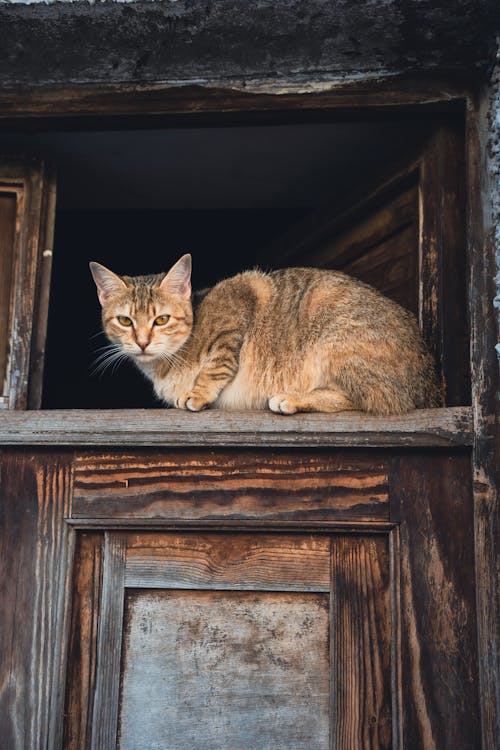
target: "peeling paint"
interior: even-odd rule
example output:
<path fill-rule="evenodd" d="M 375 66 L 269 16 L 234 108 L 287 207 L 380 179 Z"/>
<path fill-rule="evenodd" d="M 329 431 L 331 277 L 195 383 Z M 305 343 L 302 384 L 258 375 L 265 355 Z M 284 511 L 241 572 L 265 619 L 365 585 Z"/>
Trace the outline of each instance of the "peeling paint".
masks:
<path fill-rule="evenodd" d="M 490 178 L 494 234 L 496 274 L 495 278 L 496 292 L 493 303 L 496 312 L 497 330 L 497 336 L 500 336 L 500 37 L 498 37 L 497 45 L 496 65 L 490 80 L 489 123 L 488 164 Z M 495 347 L 500 365 L 500 337 Z"/>

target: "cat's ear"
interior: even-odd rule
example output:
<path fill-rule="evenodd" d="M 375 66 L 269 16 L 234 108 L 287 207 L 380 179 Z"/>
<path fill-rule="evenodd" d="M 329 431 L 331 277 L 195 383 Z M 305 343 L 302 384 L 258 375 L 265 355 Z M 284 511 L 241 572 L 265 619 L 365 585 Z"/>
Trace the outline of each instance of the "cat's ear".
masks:
<path fill-rule="evenodd" d="M 191 254 L 184 254 L 170 270 L 163 279 L 159 287 L 168 293 L 178 295 L 187 301 L 191 296 Z"/>
<path fill-rule="evenodd" d="M 122 292 L 127 288 L 125 282 L 118 276 L 104 266 L 96 262 L 89 262 L 90 270 L 97 288 L 99 300 L 102 306 L 110 297 Z"/>

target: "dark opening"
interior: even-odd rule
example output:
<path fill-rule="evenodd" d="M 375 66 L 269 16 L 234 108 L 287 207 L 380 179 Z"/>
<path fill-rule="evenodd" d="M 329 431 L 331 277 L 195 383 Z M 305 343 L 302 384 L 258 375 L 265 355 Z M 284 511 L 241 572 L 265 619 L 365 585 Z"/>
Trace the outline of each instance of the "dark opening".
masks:
<path fill-rule="evenodd" d="M 430 129 L 427 122 L 377 120 L 372 122 L 329 122 L 178 129 L 32 133 L 24 136 L 3 135 L 3 145 L 14 151 L 44 156 L 57 164 L 58 173 L 58 204 L 42 408 L 148 408 L 160 406 L 140 373 L 128 362 L 98 375 L 91 375 L 98 348 L 106 343 L 100 331 L 100 308 L 87 264 L 95 259 L 118 273 L 131 275 L 164 271 L 184 252 L 192 252 L 194 288 L 205 287 L 248 267 L 296 264 L 265 253 L 268 247 L 280 248 L 280 237 L 294 238 L 296 229 L 323 207 L 335 218 L 336 208 L 346 209 L 346 197 L 387 172 L 388 167 L 412 160 Z M 411 308 L 416 303 L 400 279 L 386 293 Z M 407 286 L 410 273 L 412 290 L 417 290 L 416 270 L 403 257 Z M 408 222 L 399 224 L 397 232 L 407 230 Z M 356 259 L 344 261 L 346 271 Z M 376 273 L 369 283 L 379 284 Z M 307 264 L 307 253 L 299 263 Z"/>

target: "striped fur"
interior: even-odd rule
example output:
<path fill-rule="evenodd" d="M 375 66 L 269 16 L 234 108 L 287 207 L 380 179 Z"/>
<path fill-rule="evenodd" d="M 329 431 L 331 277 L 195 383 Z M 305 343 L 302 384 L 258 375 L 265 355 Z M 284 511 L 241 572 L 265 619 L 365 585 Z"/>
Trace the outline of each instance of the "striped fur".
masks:
<path fill-rule="evenodd" d="M 266 409 L 287 415 L 299 411 L 335 412 L 353 408 L 380 415 L 399 414 L 417 408 L 437 406 L 438 389 L 432 360 L 423 343 L 414 316 L 367 285 L 341 273 L 307 268 L 294 268 L 265 273 L 250 270 L 219 283 L 208 292 L 194 310 L 191 303 L 190 256 L 183 256 L 167 275 L 119 277 L 96 263 L 92 265 L 103 309 L 103 325 L 108 339 L 133 360 L 152 382 L 157 395 L 169 405 L 196 411 L 209 406 L 227 409 Z M 158 315 L 169 315 L 168 324 L 161 327 L 153 324 Z M 116 316 L 128 316 L 134 325 L 121 327 Z"/>

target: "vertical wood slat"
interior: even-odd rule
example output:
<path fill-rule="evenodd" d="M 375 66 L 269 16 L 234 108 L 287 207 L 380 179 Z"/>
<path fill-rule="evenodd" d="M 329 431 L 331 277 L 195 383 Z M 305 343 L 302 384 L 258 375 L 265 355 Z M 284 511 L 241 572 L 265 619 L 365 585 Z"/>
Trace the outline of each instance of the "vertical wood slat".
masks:
<path fill-rule="evenodd" d="M 17 195 L 16 191 L 0 191 L 0 198 L 0 395 L 4 393 L 4 384 L 6 379 L 9 350 L 9 333 L 11 317 L 12 277 L 14 258 L 14 241 L 16 229 Z"/>
<path fill-rule="evenodd" d="M 391 632 L 388 543 L 386 537 L 362 537 L 334 536 L 332 543 L 332 637 L 331 655 L 332 681 L 332 707 L 331 750 L 350 750 L 356 748 L 379 750 L 392 747 L 391 652 Z"/>
<path fill-rule="evenodd" d="M 423 151 L 420 166 L 420 265 L 419 316 L 424 337 L 431 351 L 435 353 L 444 404 L 450 406 L 470 404 L 470 379 L 466 293 L 465 210 L 463 185 L 465 172 L 465 149 L 463 133 L 455 126 L 443 124 L 433 134 Z"/>
<path fill-rule="evenodd" d="M 3 670 L 3 678 L 0 688 L 0 734 L 2 747 L 12 750 L 44 750 L 61 747 L 65 675 L 72 553 L 74 533 L 64 520 L 70 513 L 71 491 L 71 467 L 68 457 L 8 451 L 2 456 L 0 483 L 0 600 L 2 604 L 2 625 L 0 629 L 0 660 Z"/>
<path fill-rule="evenodd" d="M 491 211 L 491 194 L 489 189 L 486 156 L 489 151 L 490 136 L 488 118 L 491 111 L 486 91 L 476 100 L 470 100 L 467 113 L 468 146 L 467 159 L 468 174 L 467 193 L 469 280 L 469 293 L 471 337 L 472 402 L 474 418 L 474 443 L 472 460 L 474 505 L 475 572 L 479 650 L 479 679 L 481 703 L 482 750 L 491 750 L 498 741 L 500 721 L 500 661 L 498 657 L 498 634 L 500 630 L 500 599 L 498 589 L 498 570 L 500 566 L 500 538 L 498 532 L 500 490 L 500 405 L 497 398 L 499 380 L 497 354 L 495 350 L 498 333 L 492 301 L 495 294 L 496 250 Z"/>
<path fill-rule="evenodd" d="M 54 227 L 55 205 L 55 172 L 49 165 L 35 160 L 7 158 L 0 158 L 0 195 L 15 196 L 14 232 L 12 229 L 12 203 L 8 211 L 9 226 L 5 227 L 0 253 L 5 257 L 0 270 L 6 272 L 2 286 L 8 286 L 10 291 L 1 305 L 8 305 L 8 322 L 5 328 L 5 337 L 0 333 L 1 359 L 5 378 L 3 394 L 4 407 L 14 409 L 39 408 L 41 404 L 41 387 L 48 304 L 48 296 Z"/>
<path fill-rule="evenodd" d="M 66 698 L 65 721 L 63 744 L 64 750 L 81 750 L 90 746 L 92 727 L 92 698 L 94 694 L 97 668 L 97 640 L 101 601 L 104 540 L 104 533 L 81 533 L 79 537 L 75 557 L 75 580 L 72 601 L 72 618 L 68 651 L 68 689 Z"/>
<path fill-rule="evenodd" d="M 127 543 L 125 535 L 105 533 L 105 541 L 101 609 L 98 638 L 98 665 L 93 707 L 93 724 L 91 744 L 91 750 L 115 750 L 118 726 L 120 675 L 124 601 L 125 569 Z"/>
<path fill-rule="evenodd" d="M 406 750 L 451 750 L 480 747 L 479 704 L 477 677 L 476 613 L 475 606 L 472 495 L 470 477 L 470 457 L 466 452 L 453 455 L 429 453 L 408 454 L 395 458 L 391 475 L 391 520 L 400 523 L 401 651 L 403 726 L 403 745 Z"/>

